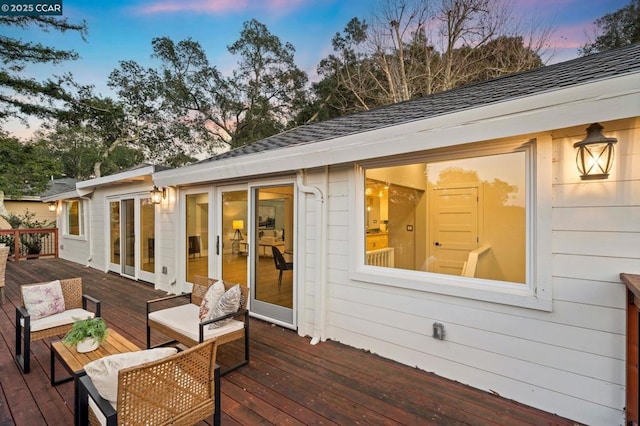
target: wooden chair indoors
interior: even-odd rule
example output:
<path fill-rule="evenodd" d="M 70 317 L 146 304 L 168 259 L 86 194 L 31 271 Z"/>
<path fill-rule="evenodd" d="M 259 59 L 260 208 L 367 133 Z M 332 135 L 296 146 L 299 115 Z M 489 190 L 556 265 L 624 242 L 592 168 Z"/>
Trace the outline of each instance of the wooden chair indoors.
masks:
<path fill-rule="evenodd" d="M 83 294 L 81 277 L 61 280 L 49 283 L 41 283 L 21 285 L 21 306 L 16 306 L 15 335 L 15 349 L 16 361 L 23 372 L 27 374 L 30 370 L 30 342 L 50 337 L 63 335 L 67 333 L 75 320 L 101 315 L 101 301 Z M 44 292 L 48 295 L 53 295 L 54 302 L 46 302 L 46 310 L 59 305 L 59 309 L 46 312 L 39 307 L 30 303 L 30 295 L 37 291 Z M 55 303 L 56 289 L 60 289 L 58 296 L 64 298 L 64 303 Z M 87 301 L 94 304 L 95 312 L 87 311 Z M 37 296 L 38 302 L 42 301 L 42 296 Z"/>
<path fill-rule="evenodd" d="M 215 338 L 219 345 L 242 339 L 244 340 L 244 359 L 221 372 L 222 375 L 249 363 L 249 312 L 247 308 L 248 295 L 248 286 L 224 282 L 224 290 L 229 291 L 233 286 L 238 285 L 240 290 L 240 302 L 237 311 L 205 320 L 200 320 L 200 306 L 208 291 L 218 280 L 196 275 L 193 280 L 193 288 L 191 293 L 178 295 L 167 296 L 147 301 L 147 348 L 163 346 L 170 344 L 179 343 L 188 347 L 192 347 L 206 340 Z M 153 329 L 171 339 L 151 347 L 151 335 Z M 175 298 L 181 298 L 189 302 L 168 308 L 160 309 L 162 302 Z M 210 328 L 211 324 L 225 320 L 229 321 L 218 328 Z"/>
<path fill-rule="evenodd" d="M 5 299 L 5 276 L 7 259 L 9 254 L 10 248 L 6 246 L 2 246 L 0 249 L 0 303 L 4 305 Z"/>
<path fill-rule="evenodd" d="M 120 369 L 103 368 L 108 372 L 108 381 L 117 381 L 117 389 L 113 383 L 106 383 L 103 376 L 93 381 L 88 367 L 87 375 L 79 376 L 77 390 L 78 411 L 76 415 L 76 424 L 85 425 L 89 424 L 124 425 L 140 424 L 153 425 L 165 425 L 169 424 L 192 425 L 204 420 L 213 419 L 213 425 L 221 425 L 220 390 L 220 372 L 216 362 L 217 343 L 214 339 L 207 341 L 181 352 L 149 362 Z M 124 365 L 121 360 L 112 364 Z M 107 357 L 97 362 L 107 362 Z M 134 356 L 142 352 L 133 352 Z M 103 397 L 115 399 L 111 401 Z"/>
<path fill-rule="evenodd" d="M 197 254 L 199 258 L 201 255 L 201 241 L 200 236 L 189 236 L 188 239 L 188 254 L 189 256 L 193 255 L 195 259 L 195 256 Z"/>
<path fill-rule="evenodd" d="M 279 271 L 278 285 L 278 289 L 280 289 L 282 283 L 283 271 L 293 270 L 294 268 L 293 262 L 286 262 L 286 261 L 283 255 L 280 251 L 276 246 L 272 246 L 272 250 L 275 266 Z"/>

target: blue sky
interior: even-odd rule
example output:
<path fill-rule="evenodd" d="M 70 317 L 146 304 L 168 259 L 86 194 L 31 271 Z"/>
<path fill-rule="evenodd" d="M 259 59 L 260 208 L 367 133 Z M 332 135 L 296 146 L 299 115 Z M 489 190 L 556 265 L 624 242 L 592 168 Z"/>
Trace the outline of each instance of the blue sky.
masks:
<path fill-rule="evenodd" d="M 335 33 L 341 31 L 352 17 L 367 19 L 379 1 L 371 0 L 118 0 L 102 1 L 80 0 L 63 0 L 63 13 L 72 22 L 87 21 L 88 34 L 84 42 L 78 34 L 37 33 L 27 34 L 11 30 L 10 34 L 79 52 L 81 59 L 54 67 L 53 73 L 60 74 L 70 71 L 80 83 L 95 85 L 98 92 L 109 94 L 105 82 L 109 74 L 123 60 L 134 60 L 142 64 L 151 65 L 151 39 L 166 36 L 177 42 L 190 37 L 202 45 L 211 63 L 227 74 L 234 68 L 235 60 L 226 50 L 226 46 L 238 39 L 243 22 L 254 18 L 266 25 L 270 32 L 279 37 L 282 42 L 289 42 L 296 47 L 295 62 L 314 80 L 317 63 L 331 52 L 331 40 Z M 593 21 L 604 14 L 615 11 L 628 4 L 630 0 L 511 0 L 516 13 L 523 13 L 556 28 L 552 40 L 556 53 L 550 62 L 558 62 L 576 57 L 578 49 L 592 33 Z M 46 78 L 52 73 L 52 67 L 29 67 L 28 72 L 38 78 Z M 14 123 L 4 129 L 20 137 L 28 133 Z"/>

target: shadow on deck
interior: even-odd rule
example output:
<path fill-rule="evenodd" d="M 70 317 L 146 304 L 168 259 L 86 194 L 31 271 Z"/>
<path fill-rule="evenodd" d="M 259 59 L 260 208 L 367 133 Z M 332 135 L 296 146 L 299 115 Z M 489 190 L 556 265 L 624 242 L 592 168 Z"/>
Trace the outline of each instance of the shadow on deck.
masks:
<path fill-rule="evenodd" d="M 249 365 L 227 375 L 222 380 L 222 425 L 286 424 L 297 425 L 307 424 L 340 425 L 364 424 L 511 425 L 537 424 L 572 425 L 576 423 L 494 395 L 331 341 L 312 346 L 307 338 L 300 337 L 295 332 L 255 319 L 251 319 L 251 360 Z M 164 294 L 147 285 L 59 259 L 41 259 L 8 263 L 6 272 L 7 300 L 0 310 L 0 425 L 70 425 L 73 421 L 73 382 L 54 387 L 50 386 L 50 363 L 49 339 L 32 343 L 32 372 L 24 376 L 16 366 L 14 357 L 15 305 L 19 303 L 19 285 L 62 278 L 82 277 L 84 292 L 102 301 L 102 315 L 111 327 L 140 347 L 145 345 L 145 301 Z M 225 345 L 219 349 L 218 360 L 223 364 L 242 348 Z"/>

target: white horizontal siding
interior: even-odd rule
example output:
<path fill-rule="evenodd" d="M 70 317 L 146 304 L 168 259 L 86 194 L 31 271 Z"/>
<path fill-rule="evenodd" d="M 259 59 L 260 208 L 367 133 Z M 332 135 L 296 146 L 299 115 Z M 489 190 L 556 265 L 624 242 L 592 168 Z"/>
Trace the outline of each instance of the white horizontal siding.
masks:
<path fill-rule="evenodd" d="M 549 189 L 552 202 L 552 216 L 544 219 L 550 221 L 552 252 L 549 258 L 553 287 L 553 309 L 549 312 L 355 281 L 349 280 L 349 272 L 357 257 L 348 251 L 350 230 L 358 212 L 352 210 L 355 191 L 344 170 L 332 170 L 327 248 L 329 291 L 327 322 L 329 337 L 488 391 L 495 391 L 506 397 L 588 424 L 623 424 L 625 399 L 625 313 L 626 291 L 619 279 L 620 272 L 640 273 L 640 172 L 628 170 L 630 158 L 636 158 L 640 141 L 636 121 L 621 120 L 614 123 L 604 123 L 606 135 L 615 134 L 620 140 L 614 167 L 620 169 L 606 181 L 581 182 L 577 175 L 573 143 L 584 137 L 584 126 L 554 132 L 552 166 L 540 170 L 551 170 L 553 187 Z M 447 339 L 438 342 L 431 337 L 433 322 L 444 323 Z"/>
<path fill-rule="evenodd" d="M 169 188 L 167 195 L 167 201 L 163 202 L 156 209 L 155 260 L 155 288 L 161 290 L 171 293 L 177 293 L 189 291 L 184 284 L 184 280 L 178 276 L 179 270 L 179 262 L 183 257 L 180 252 L 182 246 L 179 241 L 179 209 L 176 202 L 178 195 L 175 189 Z M 163 267 L 166 267 L 167 273 L 162 273 Z"/>

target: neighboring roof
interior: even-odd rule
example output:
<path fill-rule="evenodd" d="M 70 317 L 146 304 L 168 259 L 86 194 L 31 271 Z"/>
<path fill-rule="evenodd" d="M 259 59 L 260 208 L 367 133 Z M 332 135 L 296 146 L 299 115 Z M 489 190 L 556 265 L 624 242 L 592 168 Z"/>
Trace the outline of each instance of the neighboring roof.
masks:
<path fill-rule="evenodd" d="M 252 143 L 218 155 L 194 164 L 198 164 L 287 147 L 319 142 L 349 135 L 461 111 L 551 91 L 640 71 L 640 44 L 634 44 L 601 53 L 498 78 L 403 102 L 394 104 L 317 123 L 300 126 L 290 130 Z"/>
<path fill-rule="evenodd" d="M 95 188 L 102 185 L 106 185 L 116 183 L 132 182 L 142 180 L 147 176 L 151 176 L 155 172 L 171 169 L 169 167 L 158 165 L 146 164 L 146 163 L 131 167 L 116 173 L 98 178 L 91 179 L 77 183 L 76 187 L 78 190 L 90 188 Z"/>
<path fill-rule="evenodd" d="M 75 190 L 76 186 L 77 180 L 72 178 L 61 178 L 59 179 L 51 180 L 49 186 L 47 190 L 40 194 L 40 197 L 46 197 L 58 194 Z"/>
<path fill-rule="evenodd" d="M 42 201 L 48 202 L 84 196 L 88 196 L 99 186 L 130 182 L 142 181 L 148 177 L 150 178 L 154 172 L 171 169 L 169 167 L 149 164 L 140 164 L 111 175 L 82 181 L 74 181 L 73 184 L 69 181 L 69 185 L 66 189 L 55 192 L 47 193 L 42 193 Z"/>

